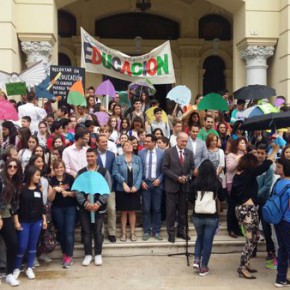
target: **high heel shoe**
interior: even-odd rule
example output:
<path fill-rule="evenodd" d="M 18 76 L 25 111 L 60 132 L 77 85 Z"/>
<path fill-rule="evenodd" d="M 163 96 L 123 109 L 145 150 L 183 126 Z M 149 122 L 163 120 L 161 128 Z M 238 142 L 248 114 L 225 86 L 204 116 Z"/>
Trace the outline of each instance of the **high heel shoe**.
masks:
<path fill-rule="evenodd" d="M 246 268 L 242 269 L 243 268 L 238 268 L 237 271 L 239 275 L 240 278 L 251 279 L 256 279 L 256 277 L 255 276 L 251 276 L 249 272 Z"/>
<path fill-rule="evenodd" d="M 259 272 L 255 269 L 252 269 L 249 264 L 247 267 L 246 265 L 246 270 L 250 273 L 256 273 Z"/>

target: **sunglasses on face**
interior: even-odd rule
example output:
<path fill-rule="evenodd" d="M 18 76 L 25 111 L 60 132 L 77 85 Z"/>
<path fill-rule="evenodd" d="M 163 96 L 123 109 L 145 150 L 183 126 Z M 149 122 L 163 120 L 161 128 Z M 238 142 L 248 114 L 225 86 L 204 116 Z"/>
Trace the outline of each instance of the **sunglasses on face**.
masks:
<path fill-rule="evenodd" d="M 17 165 L 8 165 L 8 169 L 17 169 L 18 168 Z"/>

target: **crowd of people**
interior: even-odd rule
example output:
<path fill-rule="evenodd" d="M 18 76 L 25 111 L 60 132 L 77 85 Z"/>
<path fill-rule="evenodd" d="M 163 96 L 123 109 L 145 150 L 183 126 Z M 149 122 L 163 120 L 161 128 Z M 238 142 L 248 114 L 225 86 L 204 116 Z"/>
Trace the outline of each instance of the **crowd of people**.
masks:
<path fill-rule="evenodd" d="M 261 131 L 245 132 L 241 129 L 242 122 L 237 117 L 245 108 L 245 101 L 239 99 L 236 105 L 227 92 L 222 93 L 230 109 L 226 112 L 197 110 L 197 104 L 203 97 L 198 94 L 194 104 L 186 112 L 172 101 L 167 102 L 166 115 L 156 99 L 151 99 L 146 93 L 130 98 L 131 107 L 124 110 L 117 95 L 110 101 L 107 111 L 95 93 L 94 87 L 87 89 L 87 106 L 72 107 L 62 102 L 56 110 L 49 101 L 43 108 L 38 106 L 38 100 L 34 92 L 30 92 L 15 106 L 22 124 L 7 120 L 2 123 L 0 191 L 0 236 L 4 239 L 0 243 L 0 248 L 6 247 L 0 254 L 0 267 L 6 267 L 6 282 L 12 286 L 20 285 L 18 279 L 24 262 L 27 279 L 35 279 L 34 267 L 38 265 L 38 261 L 52 262 L 48 255 L 54 249 L 56 239 L 61 247 L 63 268 L 69 269 L 73 264 L 75 228 L 79 224 L 81 228 L 81 239 L 84 246 L 83 266 L 89 266 L 93 260 L 96 266 L 102 265 L 102 245 L 105 236 L 112 244 L 118 240 L 136 242 L 136 211 L 142 210 L 143 241 L 147 241 L 152 237 L 160 241 L 164 239 L 161 234 L 161 224 L 165 221 L 168 242 L 175 243 L 176 237 L 185 240 L 191 240 L 188 231 L 188 202 L 193 204 L 192 222 L 197 234 L 193 268 L 197 269 L 200 276 L 207 276 L 214 237 L 219 227 L 219 213 L 225 209 L 225 199 L 227 204 L 227 227 L 229 236 L 234 239 L 244 234 L 246 240 L 237 272 L 241 278 L 256 279 L 252 274 L 256 272 L 249 263 L 251 257 L 255 256 L 260 233 L 259 224 L 260 220 L 267 247 L 265 266 L 269 269 L 277 269 L 276 287 L 290 286 L 287 277 L 288 261 L 290 257 L 290 189 L 284 202 L 289 203 L 282 222 L 275 227 L 280 252 L 273 237 L 275 232 L 263 218 L 261 209 L 270 196 L 274 181 L 279 177 L 276 187 L 280 189 L 290 182 L 290 148 L 288 131 L 266 132 Z M 100 173 L 106 181 L 110 190 L 105 194 L 96 194 L 92 203 L 87 191 L 72 190 L 75 179 L 86 172 Z M 121 236 L 116 238 L 116 210 L 121 212 Z M 100 125 L 96 112 L 108 113 L 108 123 Z M 103 229 L 106 214 L 105 234 Z M 152 115 L 146 114 L 149 109 Z M 2 93 L 1 98 L 7 97 Z"/>

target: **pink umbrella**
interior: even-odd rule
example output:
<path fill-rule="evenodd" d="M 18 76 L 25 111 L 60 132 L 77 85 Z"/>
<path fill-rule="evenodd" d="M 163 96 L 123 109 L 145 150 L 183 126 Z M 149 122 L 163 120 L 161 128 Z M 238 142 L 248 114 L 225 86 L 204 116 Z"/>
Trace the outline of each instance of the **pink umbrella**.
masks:
<path fill-rule="evenodd" d="M 108 125 L 107 124 L 109 120 L 109 115 L 105 112 L 97 112 L 93 114 L 96 115 L 98 119 L 99 125 L 100 123 L 100 126 L 104 125 Z"/>
<path fill-rule="evenodd" d="M 18 114 L 15 108 L 12 103 L 5 99 L 0 99 L 0 120 L 11 120 L 15 121 L 19 120 Z"/>
<path fill-rule="evenodd" d="M 114 87 L 111 81 L 108 79 L 100 84 L 97 88 L 95 92 L 96 95 L 105 95 L 106 97 L 106 109 L 108 110 L 108 96 L 115 97 L 116 92 Z"/>

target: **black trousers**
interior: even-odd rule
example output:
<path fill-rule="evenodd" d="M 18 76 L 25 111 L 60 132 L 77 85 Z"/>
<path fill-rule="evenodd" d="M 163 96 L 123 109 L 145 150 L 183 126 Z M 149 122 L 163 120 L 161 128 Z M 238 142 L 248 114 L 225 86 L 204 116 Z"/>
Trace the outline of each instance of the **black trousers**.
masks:
<path fill-rule="evenodd" d="M 174 228 L 176 217 L 176 211 L 177 209 L 178 224 L 177 233 L 182 234 L 186 233 L 185 232 L 186 221 L 187 207 L 187 193 L 185 192 L 180 188 L 178 192 L 174 193 L 168 192 L 166 192 L 166 224 L 168 235 L 175 235 L 175 226 Z"/>
<path fill-rule="evenodd" d="M 240 228 L 239 223 L 236 216 L 235 211 L 236 203 L 232 197 L 230 193 L 228 193 L 227 196 L 228 209 L 227 210 L 227 229 L 229 233 L 232 232 L 236 233 L 234 234 L 239 234 L 240 232 Z"/>
<path fill-rule="evenodd" d="M 1 230 L 0 229 L 0 234 L 2 237 L 5 243 L 6 247 L 6 274 L 12 274 L 14 269 L 15 269 L 15 264 L 17 252 L 17 233 L 11 216 L 10 218 L 3 218 L 3 226 Z"/>
<path fill-rule="evenodd" d="M 92 255 L 92 238 L 94 238 L 94 255 L 100 255 L 102 252 L 103 237 L 102 234 L 102 228 L 104 221 L 104 214 L 98 215 L 100 214 L 95 214 L 95 223 L 91 223 L 91 215 L 89 211 L 85 210 L 81 210 L 80 214 L 80 218 L 82 234 L 85 255 Z"/>

